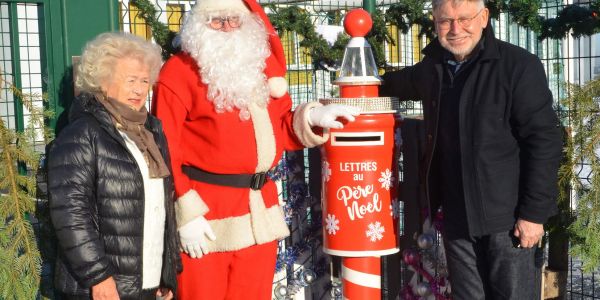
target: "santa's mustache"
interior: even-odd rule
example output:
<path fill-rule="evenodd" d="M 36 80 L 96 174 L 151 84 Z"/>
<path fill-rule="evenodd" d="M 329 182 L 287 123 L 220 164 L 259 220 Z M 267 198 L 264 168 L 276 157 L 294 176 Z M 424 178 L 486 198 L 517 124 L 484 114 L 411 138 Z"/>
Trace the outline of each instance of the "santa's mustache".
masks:
<path fill-rule="evenodd" d="M 241 16 L 242 22 L 241 27 L 228 32 L 212 29 L 206 24 L 207 16 L 200 14 L 192 13 L 188 17 L 182 31 L 182 49 L 190 54 L 198 64 L 202 82 L 208 86 L 207 99 L 212 101 L 217 112 L 240 110 L 240 117 L 245 120 L 249 119 L 248 105 L 255 103 L 260 106 L 265 106 L 269 100 L 269 92 L 264 73 L 265 60 L 270 54 L 267 37 L 267 33 L 263 23 L 259 18 L 249 13 Z"/>

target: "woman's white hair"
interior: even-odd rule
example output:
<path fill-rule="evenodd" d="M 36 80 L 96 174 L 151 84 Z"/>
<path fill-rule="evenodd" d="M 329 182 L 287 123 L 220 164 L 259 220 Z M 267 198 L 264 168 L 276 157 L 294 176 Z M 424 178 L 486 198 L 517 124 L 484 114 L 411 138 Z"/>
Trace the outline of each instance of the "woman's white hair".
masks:
<path fill-rule="evenodd" d="M 153 84 L 156 80 L 162 64 L 161 49 L 158 45 L 152 43 L 130 33 L 117 32 L 101 33 L 94 39 L 88 42 L 85 46 L 80 60 L 77 69 L 75 85 L 81 92 L 98 93 L 102 93 L 102 88 L 112 76 L 117 59 L 128 58 L 136 59 L 149 68 L 150 74 L 150 83 Z"/>
<path fill-rule="evenodd" d="M 479 4 L 479 8 L 483 9 L 485 6 L 485 0 L 433 0 L 431 1 L 432 5 L 432 10 L 435 11 L 444 3 L 447 2 L 453 2 L 454 5 L 467 1 L 468 2 L 473 2 Z"/>

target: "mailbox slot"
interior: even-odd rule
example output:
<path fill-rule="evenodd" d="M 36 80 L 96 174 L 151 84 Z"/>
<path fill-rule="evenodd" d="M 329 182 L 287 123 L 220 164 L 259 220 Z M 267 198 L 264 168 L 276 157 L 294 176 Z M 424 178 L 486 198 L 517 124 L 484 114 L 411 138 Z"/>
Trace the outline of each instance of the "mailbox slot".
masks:
<path fill-rule="evenodd" d="M 355 146 L 384 145 L 384 132 L 331 132 L 331 146 Z"/>

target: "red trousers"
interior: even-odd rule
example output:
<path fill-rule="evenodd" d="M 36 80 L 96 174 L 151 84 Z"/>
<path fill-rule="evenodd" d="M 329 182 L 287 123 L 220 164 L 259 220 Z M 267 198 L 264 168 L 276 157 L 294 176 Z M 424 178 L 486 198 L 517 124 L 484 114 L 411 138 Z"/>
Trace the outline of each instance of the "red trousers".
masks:
<path fill-rule="evenodd" d="M 272 293 L 272 285 L 275 269 L 277 250 L 277 241 L 256 245 L 236 251 L 210 253 L 199 259 L 194 259 L 182 252 L 183 272 L 178 275 L 178 287 L 177 292 L 179 300 L 219 300 L 223 299 L 230 300 L 270 300 Z"/>

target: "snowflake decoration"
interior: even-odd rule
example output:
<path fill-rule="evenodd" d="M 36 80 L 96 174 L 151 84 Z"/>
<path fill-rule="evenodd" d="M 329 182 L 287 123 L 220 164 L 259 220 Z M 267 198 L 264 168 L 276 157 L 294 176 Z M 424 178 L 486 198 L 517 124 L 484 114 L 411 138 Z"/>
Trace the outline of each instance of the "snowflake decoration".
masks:
<path fill-rule="evenodd" d="M 322 166 L 322 177 L 323 177 L 325 182 L 328 182 L 330 178 L 331 174 L 331 170 L 327 161 L 323 161 Z"/>
<path fill-rule="evenodd" d="M 391 201 L 391 205 L 389 206 L 390 210 L 390 215 L 395 219 L 399 218 L 401 211 L 401 205 L 400 201 L 396 198 Z"/>
<path fill-rule="evenodd" d="M 385 172 L 381 172 L 381 176 L 378 180 L 381 184 L 381 186 L 387 190 L 389 190 L 392 184 L 392 182 L 394 179 L 390 170 L 386 168 Z"/>
<path fill-rule="evenodd" d="M 336 219 L 335 215 L 328 214 L 326 220 L 326 229 L 328 233 L 328 234 L 332 235 L 331 234 L 335 235 L 336 233 L 340 228 L 338 224 L 339 224 L 339 220 L 337 219 Z"/>
<path fill-rule="evenodd" d="M 380 240 L 383 238 L 383 234 L 385 230 L 383 226 L 380 225 L 382 224 L 378 221 L 374 223 L 370 223 L 366 232 L 366 236 L 369 238 L 371 242 L 377 242 L 375 241 Z"/>

